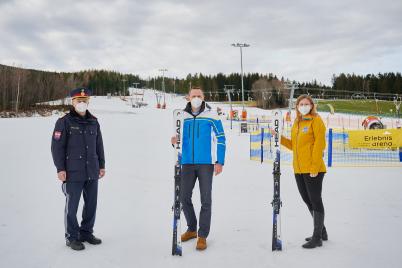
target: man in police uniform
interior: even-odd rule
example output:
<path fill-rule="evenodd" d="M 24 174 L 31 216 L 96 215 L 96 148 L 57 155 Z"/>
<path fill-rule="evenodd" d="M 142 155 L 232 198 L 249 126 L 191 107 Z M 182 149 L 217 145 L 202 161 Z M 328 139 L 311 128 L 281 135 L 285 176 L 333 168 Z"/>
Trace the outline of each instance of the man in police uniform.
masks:
<path fill-rule="evenodd" d="M 57 120 L 53 134 L 51 149 L 54 163 L 57 169 L 57 175 L 59 180 L 63 182 L 62 188 L 66 198 L 65 213 L 64 217 L 66 245 L 70 247 L 74 250 L 83 250 L 85 247 L 83 242 L 87 242 L 94 245 L 101 244 L 102 241 L 93 235 L 93 228 L 95 221 L 97 203 L 98 183 L 98 179 L 105 175 L 105 163 L 103 143 L 99 124 L 97 120 L 87 109 L 91 92 L 85 88 L 78 88 L 70 92 L 73 106 L 68 114 Z M 83 195 L 84 203 L 81 225 L 79 227 L 76 215 L 81 195 Z"/>

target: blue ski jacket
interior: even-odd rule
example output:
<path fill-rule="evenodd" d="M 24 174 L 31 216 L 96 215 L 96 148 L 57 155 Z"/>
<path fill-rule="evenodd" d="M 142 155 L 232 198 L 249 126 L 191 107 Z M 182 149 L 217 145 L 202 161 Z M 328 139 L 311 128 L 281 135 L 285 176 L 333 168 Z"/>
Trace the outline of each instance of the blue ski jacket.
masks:
<path fill-rule="evenodd" d="M 182 151 L 181 164 L 213 164 L 217 163 L 224 165 L 225 160 L 226 140 L 222 123 L 217 114 L 213 112 L 209 106 L 204 102 L 203 102 L 198 115 L 192 115 L 191 104 L 189 102 L 184 110 L 182 137 Z"/>

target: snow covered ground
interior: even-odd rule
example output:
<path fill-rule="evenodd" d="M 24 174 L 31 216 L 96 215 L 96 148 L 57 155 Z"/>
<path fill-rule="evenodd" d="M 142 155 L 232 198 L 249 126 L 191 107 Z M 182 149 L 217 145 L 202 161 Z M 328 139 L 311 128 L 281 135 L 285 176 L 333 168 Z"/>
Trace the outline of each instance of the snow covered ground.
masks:
<path fill-rule="evenodd" d="M 150 106 L 135 110 L 120 99 L 99 97 L 92 99 L 90 109 L 99 119 L 103 132 L 106 154 L 107 176 L 100 181 L 99 201 L 95 234 L 103 239 L 104 244 L 97 246 L 86 245 L 86 250 L 76 253 L 64 245 L 63 215 L 65 199 L 52 162 L 50 151 L 51 134 L 57 117 L 37 118 L 0 119 L 0 267 L 193 267 L 388 267 L 402 267 L 402 168 L 330 168 L 325 178 L 323 193 L 329 239 L 321 249 L 307 250 L 301 247 L 305 237 L 312 233 L 312 219 L 298 194 L 291 167 L 286 165 L 282 166 L 282 231 L 284 248 L 282 252 L 271 252 L 272 210 L 270 203 L 272 198 L 272 166 L 249 161 L 249 136 L 239 134 L 238 125 L 231 132 L 228 121 L 224 120 L 227 137 L 227 159 L 223 174 L 214 178 L 212 227 L 208 242 L 209 248 L 203 252 L 195 251 L 195 240 L 183 243 L 183 257 L 171 257 L 173 174 L 173 152 L 169 141 L 172 131 L 172 109 L 185 106 L 184 98 L 167 96 L 167 110 L 155 110 L 155 96 L 148 90 L 145 97 Z M 195 206 L 199 209 L 198 185 L 194 192 Z M 184 232 L 186 222 L 183 218 L 182 227 Z"/>

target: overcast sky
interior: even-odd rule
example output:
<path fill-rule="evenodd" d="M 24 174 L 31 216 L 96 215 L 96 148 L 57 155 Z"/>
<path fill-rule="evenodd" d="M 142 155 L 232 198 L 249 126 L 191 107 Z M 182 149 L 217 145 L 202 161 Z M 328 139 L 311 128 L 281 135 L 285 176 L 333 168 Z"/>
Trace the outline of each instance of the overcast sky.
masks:
<path fill-rule="evenodd" d="M 183 77 L 189 73 L 201 72 L 207 74 L 240 72 L 240 53 L 238 48 L 231 47 L 230 43 L 245 42 L 252 45 L 244 50 L 244 72 L 272 73 L 299 81 L 309 81 L 315 79 L 330 86 L 332 74 L 343 72 L 362 74 L 384 72 L 402 72 L 402 0 L 330 0 L 277 0 L 273 1 L 263 0 L 221 0 L 211 1 L 189 0 L 142 1 L 83 0 L 79 1 L 65 0 L 30 0 L 16 1 L 0 0 L 0 63 L 38 69 L 61 71 L 74 71 L 92 68 L 99 68 L 139 74 L 144 78 L 157 75 L 160 68 L 167 68 L 169 76 Z"/>

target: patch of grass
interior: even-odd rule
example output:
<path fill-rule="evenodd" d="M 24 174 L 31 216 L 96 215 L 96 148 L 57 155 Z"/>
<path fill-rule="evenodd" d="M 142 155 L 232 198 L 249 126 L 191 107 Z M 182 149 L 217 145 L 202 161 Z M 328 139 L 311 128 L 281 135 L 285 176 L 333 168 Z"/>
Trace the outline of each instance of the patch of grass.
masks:
<path fill-rule="evenodd" d="M 256 107 L 257 105 L 256 101 L 246 101 L 244 102 L 246 107 Z M 232 105 L 242 105 L 242 101 L 232 101 Z M 231 104 L 227 101 L 223 102 L 223 103 L 227 104 Z"/>
<path fill-rule="evenodd" d="M 327 104 L 331 104 L 336 112 L 344 113 L 361 114 L 373 115 L 386 116 L 396 116 L 396 107 L 392 101 L 378 101 L 376 104 L 376 100 L 317 100 L 318 107 L 318 111 L 330 112 L 330 108 Z"/>

